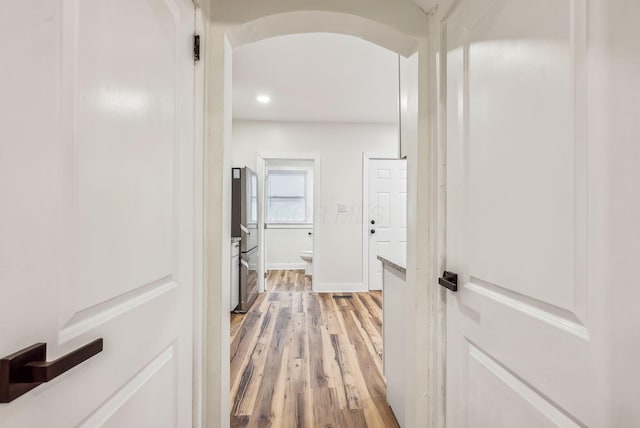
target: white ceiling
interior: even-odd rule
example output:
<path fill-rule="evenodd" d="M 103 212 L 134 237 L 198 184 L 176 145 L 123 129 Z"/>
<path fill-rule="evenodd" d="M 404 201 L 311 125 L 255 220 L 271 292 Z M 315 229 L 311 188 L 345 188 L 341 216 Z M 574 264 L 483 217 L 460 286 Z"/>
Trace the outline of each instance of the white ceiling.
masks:
<path fill-rule="evenodd" d="M 397 54 L 366 41 L 350 36 L 322 33 L 313 33 L 276 37 L 240 47 L 233 52 L 233 114 L 235 119 L 296 121 L 398 123 L 398 58 Z M 262 94 L 270 96 L 271 102 L 266 105 L 257 102 L 256 97 Z"/>

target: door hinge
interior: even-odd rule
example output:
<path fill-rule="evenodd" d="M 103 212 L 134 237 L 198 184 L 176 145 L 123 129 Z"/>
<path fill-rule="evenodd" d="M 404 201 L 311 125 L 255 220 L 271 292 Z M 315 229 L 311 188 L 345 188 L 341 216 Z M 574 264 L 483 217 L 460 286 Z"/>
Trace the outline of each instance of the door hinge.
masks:
<path fill-rule="evenodd" d="M 194 37 L 193 52 L 194 57 L 194 61 L 197 62 L 200 60 L 200 35 L 195 33 Z"/>

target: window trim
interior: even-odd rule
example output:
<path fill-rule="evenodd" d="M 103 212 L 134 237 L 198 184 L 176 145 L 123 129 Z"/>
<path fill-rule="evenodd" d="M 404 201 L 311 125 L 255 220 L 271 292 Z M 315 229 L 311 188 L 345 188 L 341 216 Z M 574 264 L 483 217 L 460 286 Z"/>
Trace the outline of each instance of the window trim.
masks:
<path fill-rule="evenodd" d="M 296 225 L 308 226 L 313 224 L 313 197 L 312 178 L 310 181 L 310 176 L 313 170 L 304 166 L 269 166 L 266 168 L 265 211 L 265 225 L 272 225 L 276 226 L 289 225 L 289 226 Z M 272 198 L 277 199 L 303 199 L 304 203 L 304 220 L 299 221 L 287 220 L 274 220 L 269 218 L 269 206 Z M 282 176 L 291 175 L 303 175 L 304 179 L 304 196 L 270 196 L 270 184 L 269 177 L 272 175 L 278 175 Z"/>

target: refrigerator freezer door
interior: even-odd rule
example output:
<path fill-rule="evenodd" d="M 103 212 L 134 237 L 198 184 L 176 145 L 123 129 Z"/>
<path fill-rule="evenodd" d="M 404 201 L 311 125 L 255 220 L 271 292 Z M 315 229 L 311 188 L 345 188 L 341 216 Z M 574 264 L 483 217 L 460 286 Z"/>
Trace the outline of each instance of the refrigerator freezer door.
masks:
<path fill-rule="evenodd" d="M 231 311 L 234 311 L 239 304 L 240 300 L 240 263 L 239 242 L 233 242 L 231 245 L 231 281 L 230 285 L 231 307 Z"/>
<path fill-rule="evenodd" d="M 258 293 L 257 286 L 257 281 L 258 277 L 257 273 L 258 263 L 258 250 L 256 246 L 255 248 L 249 251 L 240 255 L 240 303 L 236 311 L 239 312 L 247 312 L 255 301 Z"/>

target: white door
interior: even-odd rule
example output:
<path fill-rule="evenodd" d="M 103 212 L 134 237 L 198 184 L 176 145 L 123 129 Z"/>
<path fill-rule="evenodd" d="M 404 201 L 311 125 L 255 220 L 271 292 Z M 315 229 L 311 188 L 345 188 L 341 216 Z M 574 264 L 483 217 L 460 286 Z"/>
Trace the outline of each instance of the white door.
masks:
<path fill-rule="evenodd" d="M 589 282 L 587 171 L 589 159 L 586 143 L 585 115 L 586 1 L 466 0 L 456 3 L 443 22 L 442 59 L 446 68 L 442 88 L 446 115 L 447 181 L 446 270 L 458 274 L 458 293 L 447 290 L 447 427 L 525 428 L 603 426 L 599 420 L 605 398 L 598 380 L 603 368 L 598 356 L 603 351 L 602 342 L 595 339 L 600 316 L 591 297 L 596 285 Z"/>
<path fill-rule="evenodd" d="M 194 259 L 193 56 L 194 9 L 191 0 L 38 0 L 34 1 L 6 0 L 0 7 L 0 180 L 0 326 L 0 358 L 42 341 L 48 345 L 46 359 L 51 362 L 101 337 L 104 351 L 9 403 L 0 404 L 0 424 L 4 427 L 183 427 L 192 425 L 192 305 Z"/>
<path fill-rule="evenodd" d="M 370 159 L 368 173 L 368 210 L 364 220 L 367 222 L 368 243 L 368 278 L 370 290 L 382 290 L 382 264 L 377 258 L 378 254 L 402 265 L 406 264 L 406 204 L 407 172 L 405 160 L 383 159 Z"/>

